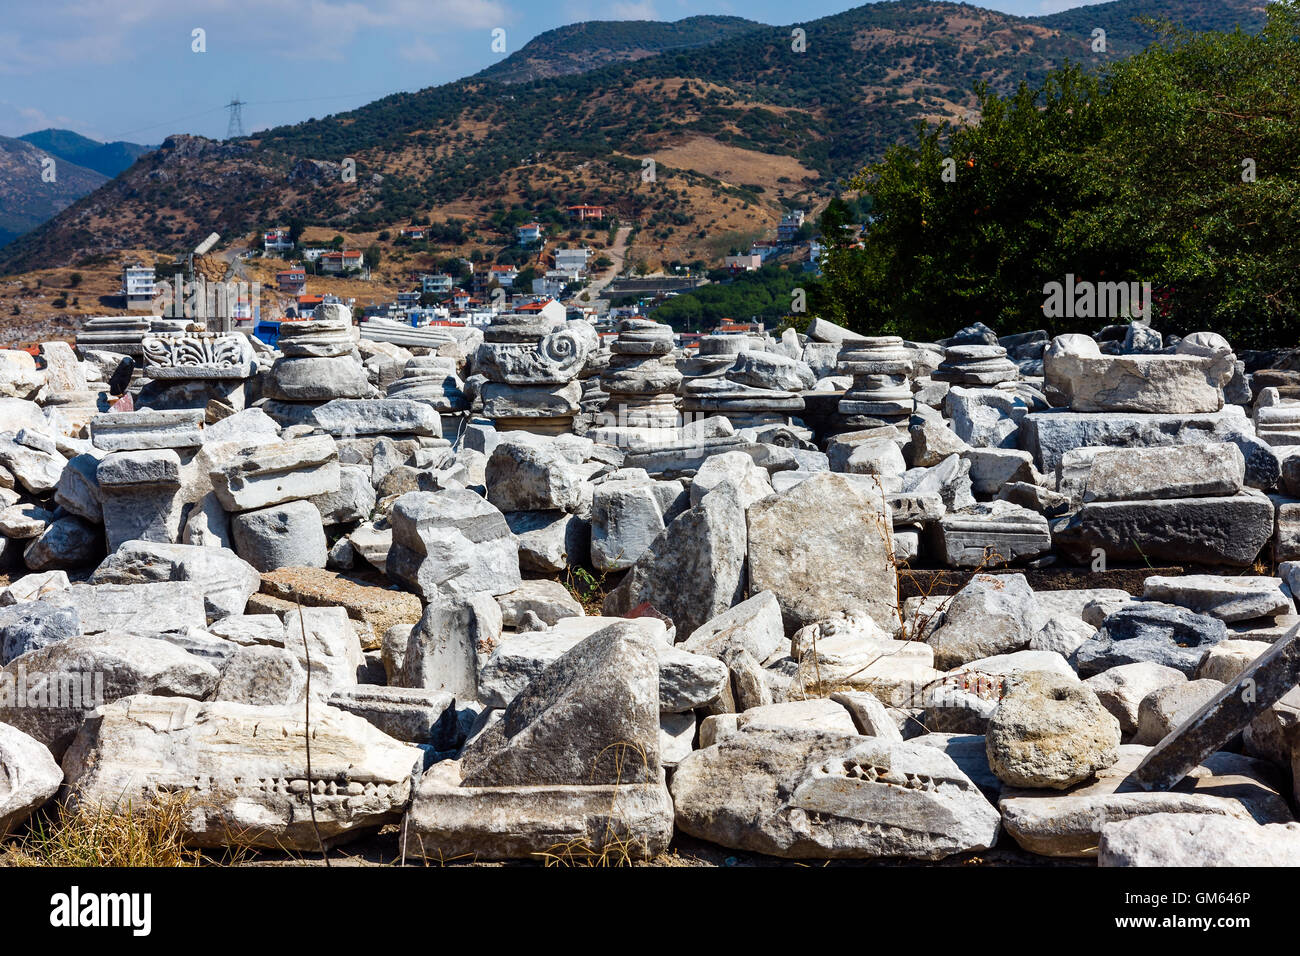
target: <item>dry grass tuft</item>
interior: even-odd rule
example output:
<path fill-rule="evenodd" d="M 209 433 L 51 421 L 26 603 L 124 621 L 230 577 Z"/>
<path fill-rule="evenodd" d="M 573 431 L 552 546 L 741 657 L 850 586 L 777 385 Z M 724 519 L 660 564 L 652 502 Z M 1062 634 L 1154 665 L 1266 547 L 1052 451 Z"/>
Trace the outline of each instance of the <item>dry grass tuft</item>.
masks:
<path fill-rule="evenodd" d="M 53 817 L 37 816 L 25 833 L 0 856 L 0 864 L 19 867 L 190 867 L 214 863 L 197 850 L 186 847 L 183 839 L 189 794 L 161 794 L 141 807 L 108 808 L 79 804 L 74 809 L 63 803 Z M 227 863 L 239 862 L 228 858 Z"/>

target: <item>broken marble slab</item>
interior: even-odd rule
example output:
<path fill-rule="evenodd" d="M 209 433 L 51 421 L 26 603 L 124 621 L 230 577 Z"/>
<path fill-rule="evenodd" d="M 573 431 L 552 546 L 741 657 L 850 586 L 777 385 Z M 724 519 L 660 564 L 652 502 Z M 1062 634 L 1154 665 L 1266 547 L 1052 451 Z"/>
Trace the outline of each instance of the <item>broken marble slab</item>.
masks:
<path fill-rule="evenodd" d="M 727 668 L 715 658 L 669 645 L 667 632 L 662 622 L 652 618 L 627 619 L 589 616 L 562 619 L 546 630 L 503 637 L 481 667 L 478 676 L 479 699 L 488 707 L 504 707 L 550 664 L 586 639 L 615 625 L 630 624 L 655 644 L 659 660 L 660 711 L 674 713 L 706 706 L 718 697 L 727 678 Z"/>
<path fill-rule="evenodd" d="M 539 854 L 549 854 L 560 860 L 600 858 L 606 852 L 626 853 L 633 859 L 651 859 L 666 851 L 673 834 L 673 804 L 664 782 L 625 782 L 615 785 L 536 785 L 473 787 L 462 786 L 461 760 L 442 760 L 416 779 L 415 790 L 401 830 L 404 854 L 442 862 L 465 858 L 485 860 L 537 859 Z"/>
<path fill-rule="evenodd" d="M 1226 497 L 1198 498 L 1140 501 L 1092 502 L 1083 506 L 1074 516 L 1053 520 L 1050 531 L 1057 550 L 1065 557 L 1080 564 L 1090 564 L 1099 548 L 1110 562 L 1163 561 L 1237 567 L 1250 567 L 1274 534 L 1274 508 L 1268 497 L 1255 492 Z"/>
<path fill-rule="evenodd" d="M 691 753 L 679 763 L 671 782 L 678 831 L 724 846 L 786 858 L 876 858 L 899 857 L 935 860 L 957 853 L 988 848 L 997 840 L 999 816 L 972 781 L 938 748 L 825 731 L 757 727 L 733 733 L 714 745 Z"/>
<path fill-rule="evenodd" d="M 331 436 L 321 435 L 264 445 L 241 448 L 216 460 L 209 473 L 215 493 L 226 511 L 242 512 L 335 492 L 339 489 L 341 480 L 336 443 Z"/>
<path fill-rule="evenodd" d="M 92 585 L 132 585 L 142 583 L 181 581 L 195 582 L 202 589 L 207 616 L 214 620 L 233 614 L 242 614 L 248 599 L 258 588 L 260 579 L 256 570 L 228 549 L 136 540 L 127 540 L 98 566 L 87 582 Z"/>
<path fill-rule="evenodd" d="M 115 550 L 125 541 L 138 540 L 170 543 L 180 540 L 182 505 L 182 475 L 180 458 L 173 449 L 113 452 L 99 462 L 97 476 L 106 537 L 110 551 Z"/>
<path fill-rule="evenodd" d="M 1139 710 L 1144 699 L 1152 693 L 1166 686 L 1186 683 L 1189 677 L 1180 670 L 1150 661 L 1142 661 L 1109 668 L 1083 682 L 1095 692 L 1104 708 L 1118 720 L 1124 742 L 1131 742 L 1138 729 Z"/>
<path fill-rule="evenodd" d="M 1287 636 L 1277 642 L 1153 748 L 1132 774 L 1136 783 L 1148 790 L 1166 790 L 1174 786 L 1208 755 L 1214 753 L 1300 682 L 1300 625 L 1296 625 Z"/>
<path fill-rule="evenodd" d="M 327 701 L 328 705 L 363 718 L 384 733 L 395 740 L 431 746 L 436 750 L 445 752 L 457 749 L 459 729 L 455 698 L 451 694 L 430 689 L 366 685 L 358 685 L 333 691 Z"/>
<path fill-rule="evenodd" d="M 946 514 L 936 523 L 937 549 L 946 564 L 952 567 L 982 567 L 1009 564 L 1039 556 L 1052 549 L 1052 539 L 1046 517 L 1007 501 L 994 501 L 969 506 Z"/>
<path fill-rule="evenodd" d="M 1070 662 L 1082 677 L 1088 678 L 1116 666 L 1144 661 L 1150 661 L 1174 668 L 1189 676 L 1195 672 L 1209 647 L 1225 639 L 1228 633 L 1223 621 L 1167 604 L 1143 601 L 1124 603 L 1100 622 L 1096 635 L 1078 647 L 1070 657 Z"/>
<path fill-rule="evenodd" d="M 204 629 L 207 623 L 204 588 L 191 580 L 126 584 L 93 584 L 75 583 L 66 589 L 48 594 L 42 599 L 55 606 L 76 608 L 83 632 L 87 634 L 114 631 L 149 635 L 165 632 L 184 632 L 191 628 Z"/>
<path fill-rule="evenodd" d="M 844 475 L 828 472 L 816 474 L 784 494 L 768 497 L 751 505 L 747 511 L 749 584 L 752 591 L 769 590 L 776 594 L 788 632 L 845 610 L 864 611 L 891 633 L 897 626 L 898 597 L 896 575 L 888 557 L 892 550 L 892 521 L 882 493 L 869 494 Z M 837 515 L 835 523 L 823 520 L 829 514 Z"/>
<path fill-rule="evenodd" d="M 669 616 L 682 633 L 689 633 L 742 600 L 746 579 L 747 535 L 745 515 L 737 490 L 730 482 L 723 482 L 701 499 L 699 504 L 678 515 L 651 543 L 626 574 L 618 586 L 605 597 L 603 608 L 606 614 L 625 617 L 646 602 L 659 613 Z M 751 579 L 751 588 L 761 591 L 762 585 Z"/>
<path fill-rule="evenodd" d="M 1073 412 L 1125 412 L 1177 414 L 1213 413 L 1223 407 L 1223 388 L 1232 377 L 1234 356 L 1229 352 L 1205 356 L 1181 355 L 1103 355 L 1093 342 L 1090 354 L 1044 352 L 1045 373 L 1068 398 Z"/>
<path fill-rule="evenodd" d="M 212 664 L 166 641 L 124 632 L 106 632 L 92 635 L 76 635 L 29 652 L 0 669 L 0 723 L 9 724 L 34 737 L 50 749 L 59 760 L 84 722 L 102 705 L 129 695 L 145 693 L 169 697 L 206 698 L 216 687 L 221 673 Z"/>
<path fill-rule="evenodd" d="M 164 794 L 193 794 L 181 817 L 185 842 L 196 847 L 245 846 L 314 851 L 361 831 L 397 822 L 410 796 L 412 775 L 424 761 L 419 748 L 392 739 L 362 718 L 322 704 L 311 708 L 311 772 L 306 771 L 306 726 L 300 705 L 260 706 L 221 701 L 210 702 L 142 695 L 123 698 L 100 709 L 85 725 L 63 760 L 74 805 L 106 809 L 144 805 Z"/>
<path fill-rule="evenodd" d="M 1251 461 L 1254 454 L 1268 449 L 1254 435 L 1253 427 L 1241 408 L 1229 405 L 1217 412 L 1192 414 L 1083 413 L 1057 408 L 1029 414 L 1021 421 L 1020 446 L 1034 454 L 1040 470 L 1046 474 L 1054 474 L 1062 458 L 1069 450 L 1100 446 L 1127 448 L 1231 442 L 1239 447 L 1246 459 L 1247 483 L 1257 486 L 1261 468 L 1267 469 L 1267 463 Z M 1276 456 L 1271 455 L 1274 483 L 1280 471 Z"/>
<path fill-rule="evenodd" d="M 429 405 L 419 401 L 392 398 L 380 399 L 358 399 L 336 398 L 314 409 L 311 417 L 318 428 L 336 437 L 354 437 L 360 435 L 419 435 L 442 437 L 441 420 L 437 412 Z"/>
<path fill-rule="evenodd" d="M 1300 823 L 1259 824 L 1254 822 L 1216 815 L 1176 813 L 1162 813 L 1108 823 L 1102 828 L 1098 854 L 1098 865 L 1105 867 L 1300 867 Z"/>
<path fill-rule="evenodd" d="M 516 590 L 521 582 L 517 543 L 502 513 L 476 493 L 465 489 L 449 489 L 435 493 L 415 491 L 401 495 L 391 506 L 392 542 L 386 561 L 388 577 L 429 601 L 440 591 L 465 596 L 482 590 L 498 596 Z"/>
<path fill-rule="evenodd" d="M 66 571 L 60 570 L 28 574 L 14 579 L 6 587 L 0 590 L 0 607 L 40 600 L 45 594 L 65 590 L 70 584 Z"/>
<path fill-rule="evenodd" d="M 0 797 L 0 839 L 6 837 L 57 793 L 63 780 L 63 773 L 48 749 L 39 741 L 12 726 L 0 723 Z"/>
<path fill-rule="evenodd" d="M 202 445 L 201 427 L 205 418 L 203 410 L 139 410 L 130 412 L 113 412 L 94 416 L 90 425 L 92 445 L 105 452 L 132 451 L 162 449 L 192 449 Z"/>
<path fill-rule="evenodd" d="M 1207 758 L 1169 792 L 1144 792 L 1129 776 L 1150 750 L 1139 745 L 1120 745 L 1119 761 L 1090 780 L 1063 792 L 1005 788 L 999 801 L 1004 829 L 1024 849 L 1047 857 L 1096 857 L 1102 828 L 1108 823 L 1157 813 L 1214 814 L 1263 824 L 1292 822 L 1291 811 L 1280 793 L 1276 770 L 1265 762 L 1229 753 L 1216 753 Z"/>
<path fill-rule="evenodd" d="M 1194 574 L 1174 577 L 1160 576 L 1148 577 L 1144 583 L 1143 599 L 1179 606 L 1229 622 L 1243 621 L 1296 613 L 1295 603 L 1280 577 L 1228 576 L 1204 574 Z"/>
<path fill-rule="evenodd" d="M 1091 458 L 1082 501 L 1117 501 L 1234 496 L 1240 493 L 1245 483 L 1245 458 L 1237 445 L 1226 442 L 1208 444 L 1098 450 Z"/>

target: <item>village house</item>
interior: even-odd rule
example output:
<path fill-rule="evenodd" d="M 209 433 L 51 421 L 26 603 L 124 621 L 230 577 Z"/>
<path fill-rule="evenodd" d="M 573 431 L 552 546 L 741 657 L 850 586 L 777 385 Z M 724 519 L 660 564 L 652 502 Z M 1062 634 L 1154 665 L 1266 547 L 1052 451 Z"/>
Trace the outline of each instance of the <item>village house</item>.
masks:
<path fill-rule="evenodd" d="M 290 229 L 283 227 L 277 227 L 265 232 L 263 236 L 263 242 L 264 252 L 268 254 L 276 254 L 293 250 L 294 244 L 290 237 Z"/>
<path fill-rule="evenodd" d="M 155 293 L 155 272 L 153 268 L 139 263 L 124 266 L 121 293 L 126 301 L 126 308 L 134 310 L 151 309 Z"/>
<path fill-rule="evenodd" d="M 788 243 L 795 239 L 805 220 L 805 212 L 801 208 L 791 211 L 785 215 L 778 226 L 777 237 L 779 242 Z"/>
<path fill-rule="evenodd" d="M 276 276 L 278 291 L 284 293 L 297 295 L 304 292 L 307 278 L 305 270 L 301 268 L 278 271 Z"/>
<path fill-rule="evenodd" d="M 580 222 L 589 221 L 603 221 L 604 217 L 604 207 L 597 205 L 587 205 L 576 205 L 567 207 L 566 211 L 569 219 Z"/>
<path fill-rule="evenodd" d="M 508 288 L 513 284 L 519 273 L 519 269 L 515 266 L 507 265 L 492 265 L 488 271 L 488 283 L 494 280 L 503 287 Z"/>
<path fill-rule="evenodd" d="M 564 322 L 567 318 L 567 310 L 556 299 L 548 297 L 539 297 L 520 305 L 515 308 L 515 312 L 519 314 L 538 315 L 555 322 Z"/>
<path fill-rule="evenodd" d="M 448 293 L 453 287 L 453 280 L 451 276 L 446 274 L 424 274 L 420 278 L 422 292 L 426 294 L 441 295 Z"/>
<path fill-rule="evenodd" d="M 316 307 L 323 302 L 323 295 L 308 295 L 304 294 L 297 297 L 296 302 L 296 311 L 297 317 L 304 319 L 309 319 L 313 317 Z"/>
<path fill-rule="evenodd" d="M 724 258 L 724 268 L 734 272 L 758 270 L 762 265 L 762 256 L 754 253 L 743 255 L 729 255 Z"/>
<path fill-rule="evenodd" d="M 319 257 L 319 267 L 323 273 L 340 274 L 355 270 L 361 270 L 363 262 L 362 252 L 353 250 L 337 251 L 325 253 Z"/>
<path fill-rule="evenodd" d="M 424 240 L 427 236 L 427 231 L 426 227 L 416 226 L 404 227 L 399 230 L 399 237 L 412 240 Z"/>
<path fill-rule="evenodd" d="M 535 221 L 518 226 L 516 231 L 519 245 L 526 246 L 542 240 L 544 235 L 544 225 Z"/>
<path fill-rule="evenodd" d="M 569 248 L 557 249 L 554 254 L 555 270 L 579 274 L 585 272 L 592 252 L 591 248 Z"/>

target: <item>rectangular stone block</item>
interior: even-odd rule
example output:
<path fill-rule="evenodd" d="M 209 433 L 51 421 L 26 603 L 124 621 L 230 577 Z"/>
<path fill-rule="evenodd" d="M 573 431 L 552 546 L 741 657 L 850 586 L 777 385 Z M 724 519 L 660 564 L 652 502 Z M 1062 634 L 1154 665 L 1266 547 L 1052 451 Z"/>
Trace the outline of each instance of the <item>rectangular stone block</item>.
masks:
<path fill-rule="evenodd" d="M 339 489 L 341 478 L 334 439 L 328 436 L 312 436 L 289 441 L 241 449 L 209 471 L 215 493 L 226 511 L 241 512 L 334 492 Z"/>

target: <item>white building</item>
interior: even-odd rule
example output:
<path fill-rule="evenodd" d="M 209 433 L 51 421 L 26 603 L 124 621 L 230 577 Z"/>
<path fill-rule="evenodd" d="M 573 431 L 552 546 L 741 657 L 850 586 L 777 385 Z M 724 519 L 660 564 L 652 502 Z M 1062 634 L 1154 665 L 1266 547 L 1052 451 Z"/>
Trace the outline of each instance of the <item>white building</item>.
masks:
<path fill-rule="evenodd" d="M 127 309 L 151 309 L 155 293 L 155 272 L 153 268 L 137 264 L 124 267 L 121 294 L 125 297 Z"/>
<path fill-rule="evenodd" d="M 588 248 L 565 248 L 555 250 L 555 270 L 580 274 L 586 271 L 592 250 Z"/>
<path fill-rule="evenodd" d="M 528 245 L 534 242 L 540 241 L 543 237 L 544 231 L 544 227 L 541 223 L 533 222 L 522 225 L 517 228 L 518 243 L 521 245 Z"/>

